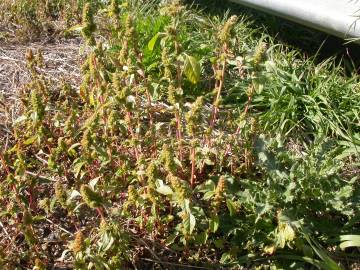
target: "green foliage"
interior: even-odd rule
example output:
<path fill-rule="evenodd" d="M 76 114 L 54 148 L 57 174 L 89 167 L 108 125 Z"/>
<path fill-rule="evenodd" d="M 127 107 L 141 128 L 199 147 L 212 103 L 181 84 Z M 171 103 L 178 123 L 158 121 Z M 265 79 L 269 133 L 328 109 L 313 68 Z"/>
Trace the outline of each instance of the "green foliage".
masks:
<path fill-rule="evenodd" d="M 150 257 L 159 264 L 182 262 L 220 267 L 266 267 L 288 269 L 296 263 L 301 270 L 309 264 L 321 269 L 341 269 L 333 251 L 340 232 L 340 248 L 356 246 L 354 232 L 358 229 L 359 201 L 358 166 L 358 108 L 360 104 L 359 84 L 356 78 L 346 79 L 339 74 L 339 68 L 330 66 L 330 62 L 318 66 L 295 53 L 271 44 L 267 36 L 259 40 L 250 32 L 245 19 L 234 16 L 222 18 L 207 18 L 176 1 L 166 1 L 162 4 L 146 1 L 111 1 L 99 14 L 89 1 L 85 6 L 80 26 L 88 53 L 82 67 L 82 83 L 79 89 L 72 89 L 69 85 L 45 80 L 41 70 L 41 55 L 28 51 L 27 59 L 33 80 L 24 86 L 22 114 L 14 123 L 11 146 L 1 156 L 1 205 L 7 205 L 0 217 L 28 242 L 21 246 L 21 255 L 13 250 L 6 263 L 12 265 L 24 260 L 29 267 L 47 268 L 47 254 L 41 248 L 45 241 L 40 227 L 50 220 L 62 229 L 60 251 L 70 257 L 75 269 L 122 269 L 131 263 L 140 269 L 144 267 L 142 259 Z"/>

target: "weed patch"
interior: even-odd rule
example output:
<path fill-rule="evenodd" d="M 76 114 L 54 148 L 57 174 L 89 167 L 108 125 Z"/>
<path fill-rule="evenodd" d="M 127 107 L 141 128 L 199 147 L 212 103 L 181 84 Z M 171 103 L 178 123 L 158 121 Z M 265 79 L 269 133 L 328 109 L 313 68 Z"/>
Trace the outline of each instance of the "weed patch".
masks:
<path fill-rule="evenodd" d="M 317 65 L 293 51 L 272 43 L 271 37 L 255 38 L 246 19 L 233 16 L 211 18 L 176 1 L 122 1 L 112 0 L 99 11 L 91 2 L 84 3 L 81 23 L 72 29 L 81 32 L 89 52 L 81 67 L 82 83 L 78 88 L 65 81 L 47 80 L 42 52 L 27 51 L 26 59 L 31 79 L 23 88 L 21 114 L 13 123 L 11 145 L 3 148 L 0 157 L 0 203 L 5 206 L 0 213 L 0 225 L 5 231 L 0 260 L 0 267 L 11 269 L 43 269 L 65 262 L 73 269 L 171 268 L 202 267 L 208 269 L 237 268 L 241 267 L 282 269 L 314 267 L 321 269 L 342 269 L 344 264 L 358 259 L 359 184 L 356 172 L 359 166 L 358 150 L 360 146 L 358 109 L 360 104 L 358 79 L 341 77 L 341 69 L 333 66 L 331 61 Z"/>

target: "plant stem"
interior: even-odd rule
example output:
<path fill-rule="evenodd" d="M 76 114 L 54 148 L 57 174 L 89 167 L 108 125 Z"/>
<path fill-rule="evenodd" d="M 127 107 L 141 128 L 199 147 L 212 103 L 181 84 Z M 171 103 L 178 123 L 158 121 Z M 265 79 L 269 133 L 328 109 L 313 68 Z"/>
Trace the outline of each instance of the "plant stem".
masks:
<path fill-rule="evenodd" d="M 196 178 L 195 171 L 195 147 L 193 146 L 191 150 L 191 175 L 190 184 L 193 189 L 195 185 L 195 176 Z"/>

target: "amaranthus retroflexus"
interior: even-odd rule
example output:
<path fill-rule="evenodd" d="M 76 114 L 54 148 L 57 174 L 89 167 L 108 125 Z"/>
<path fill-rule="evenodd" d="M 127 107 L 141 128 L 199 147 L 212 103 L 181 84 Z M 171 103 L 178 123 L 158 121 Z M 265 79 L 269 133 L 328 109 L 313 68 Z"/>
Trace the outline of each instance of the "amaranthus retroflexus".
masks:
<path fill-rule="evenodd" d="M 176 170 L 176 165 L 174 157 L 174 155 L 171 148 L 166 144 L 164 144 L 160 156 L 160 162 L 165 165 L 164 166 L 167 173 L 174 173 Z"/>
<path fill-rule="evenodd" d="M 218 35 L 219 40 L 221 44 L 223 44 L 228 42 L 231 35 L 231 33 L 230 33 L 237 21 L 237 16 L 233 15 L 235 16 L 231 16 L 223 26 Z"/>
<path fill-rule="evenodd" d="M 101 196 L 87 185 L 82 185 L 80 189 L 80 192 L 83 199 L 86 204 L 91 208 L 98 208 L 102 206 L 103 200 Z"/>
<path fill-rule="evenodd" d="M 116 20 L 118 20 L 120 15 L 120 11 L 119 2 L 118 0 L 111 0 L 109 7 L 109 16 Z"/>
<path fill-rule="evenodd" d="M 128 202 L 133 203 L 135 203 L 138 199 L 139 195 L 137 191 L 133 185 L 129 185 L 128 188 Z"/>
<path fill-rule="evenodd" d="M 265 43 L 260 43 L 257 47 L 253 56 L 253 66 L 255 70 L 258 70 L 260 65 L 262 62 L 264 58 L 267 48 L 267 44 Z"/>
<path fill-rule="evenodd" d="M 195 135 L 196 127 L 201 119 L 201 111 L 203 106 L 204 100 L 202 96 L 201 96 L 196 99 L 196 100 L 192 105 L 190 111 L 187 112 L 185 116 L 186 122 L 187 122 L 186 127 L 189 134 L 189 135 L 193 136 Z"/>
<path fill-rule="evenodd" d="M 179 202 L 183 202 L 184 200 L 184 199 L 188 198 L 189 194 L 184 182 L 179 178 L 172 174 L 169 174 L 167 177 L 167 181 L 170 182 L 171 185 L 175 192 L 177 198 Z"/>
<path fill-rule="evenodd" d="M 215 92 L 215 97 L 213 103 L 213 108 L 210 121 L 210 127 L 208 132 L 210 135 L 217 119 L 219 108 L 221 97 L 221 92 L 223 88 L 224 84 L 227 60 L 229 54 L 228 50 L 228 45 L 231 34 L 231 31 L 237 21 L 237 16 L 232 16 L 223 26 L 218 34 L 219 46 L 217 54 L 218 61 L 213 66 L 214 71 L 214 75 L 216 80 L 214 92 Z M 212 144 L 209 138 L 208 139 L 208 144 Z"/>
<path fill-rule="evenodd" d="M 95 38 L 94 37 L 94 33 L 96 29 L 96 25 L 94 21 L 94 12 L 93 7 L 92 7 L 90 2 L 89 2 L 84 5 L 82 17 L 82 23 L 83 25 L 82 30 L 82 34 L 88 45 L 93 46 L 96 44 Z"/>
<path fill-rule="evenodd" d="M 220 205 L 224 202 L 225 198 L 226 186 L 226 181 L 225 176 L 220 176 L 218 183 L 215 190 L 215 195 L 213 203 L 214 211 L 217 213 L 219 210 Z"/>
<path fill-rule="evenodd" d="M 31 105 L 33 110 L 36 114 L 36 118 L 37 122 L 41 122 L 43 120 L 45 113 L 45 106 L 43 103 L 42 96 L 41 98 L 41 93 L 39 93 L 38 89 L 35 88 L 31 90 Z"/>
<path fill-rule="evenodd" d="M 77 253 L 81 252 L 85 247 L 83 232 L 79 231 L 75 234 L 75 238 L 71 246 L 72 251 L 76 254 Z"/>
<path fill-rule="evenodd" d="M 55 183 L 54 188 L 55 193 L 55 197 L 59 203 L 60 203 L 62 207 L 66 207 L 67 195 L 64 187 L 59 181 Z"/>

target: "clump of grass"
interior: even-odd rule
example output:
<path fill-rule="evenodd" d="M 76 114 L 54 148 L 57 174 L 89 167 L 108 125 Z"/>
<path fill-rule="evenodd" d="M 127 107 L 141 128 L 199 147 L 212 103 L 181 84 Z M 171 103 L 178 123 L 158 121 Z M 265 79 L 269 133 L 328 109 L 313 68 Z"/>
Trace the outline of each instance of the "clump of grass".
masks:
<path fill-rule="evenodd" d="M 347 253 L 338 251 L 335 239 L 341 234 L 354 234 L 357 228 L 359 187 L 357 175 L 345 174 L 344 166 L 358 167 L 357 147 L 358 117 L 355 109 L 360 103 L 357 80 L 341 77 L 339 69 L 328 64 L 318 65 L 285 48 L 274 45 L 269 37 L 256 38 L 245 19 L 237 17 L 208 18 L 176 1 L 161 4 L 145 1 L 111 1 L 99 15 L 101 24 L 94 26 L 91 2 L 84 6 L 83 19 L 80 24 L 89 52 L 82 66 L 82 83 L 79 89 L 72 89 L 68 84 L 60 85 L 45 80 L 39 68 L 41 57 L 28 52 L 28 65 L 32 72 L 32 81 L 24 87 L 22 116 L 14 123 L 12 145 L 1 154 L 1 203 L 8 207 L 1 215 L 1 220 L 12 227 L 7 259 L 0 262 L 4 268 L 24 263 L 28 267 L 49 267 L 54 255 L 40 248 L 46 240 L 41 231 L 48 220 L 62 230 L 60 251 L 68 249 L 75 269 L 117 269 L 134 264 L 137 268 L 144 267 L 144 258 L 164 267 L 183 262 L 193 265 L 224 267 L 277 267 L 288 268 L 293 264 L 303 268 L 308 264 L 325 269 L 341 269 L 331 256 L 347 258 Z M 13 245 L 16 235 L 24 236 L 19 245 Z M 346 95 L 338 95 L 339 88 L 346 89 Z"/>

